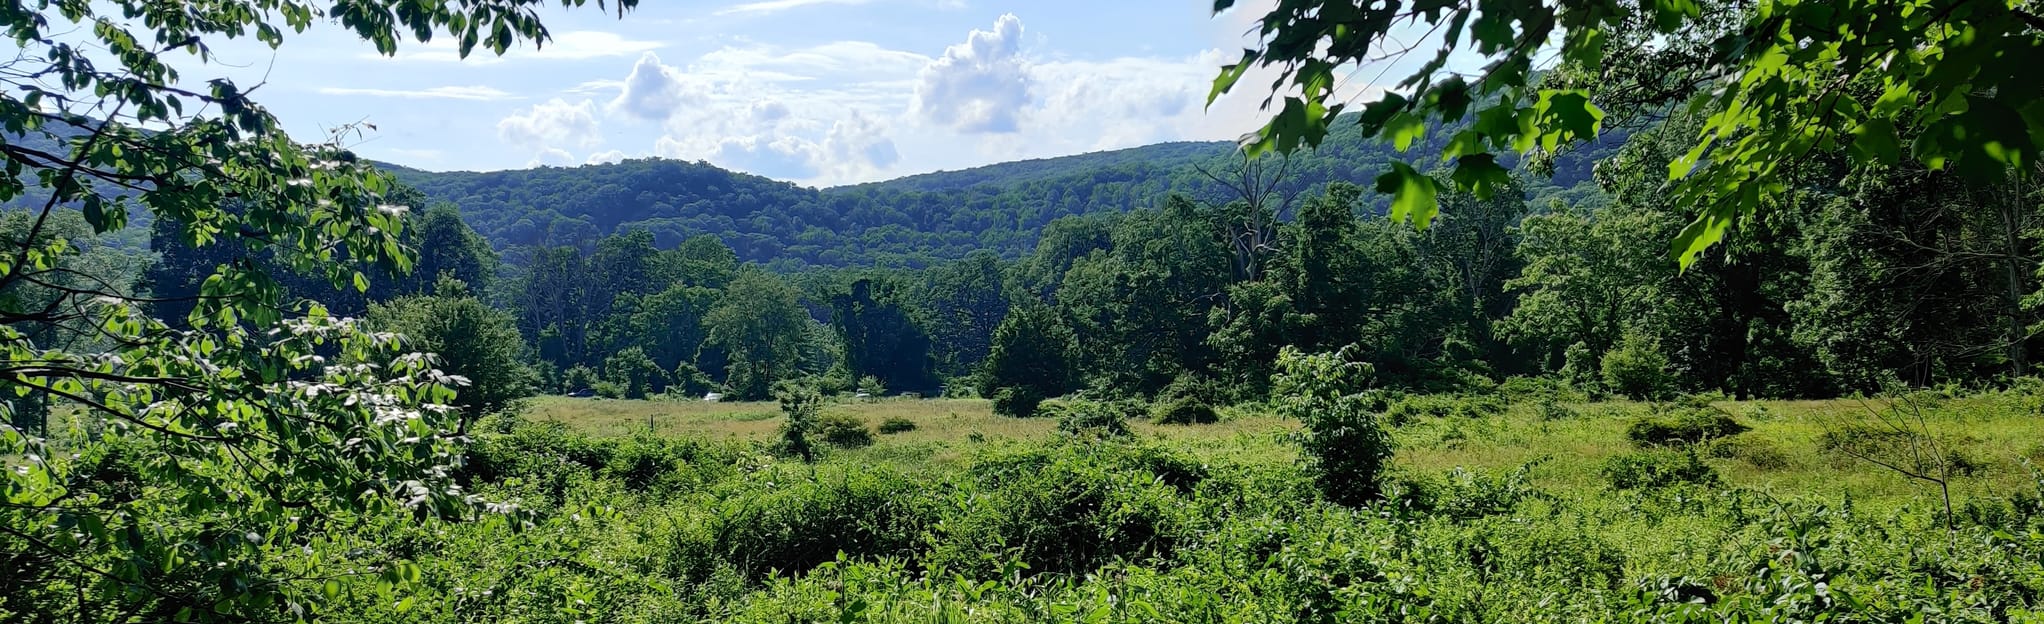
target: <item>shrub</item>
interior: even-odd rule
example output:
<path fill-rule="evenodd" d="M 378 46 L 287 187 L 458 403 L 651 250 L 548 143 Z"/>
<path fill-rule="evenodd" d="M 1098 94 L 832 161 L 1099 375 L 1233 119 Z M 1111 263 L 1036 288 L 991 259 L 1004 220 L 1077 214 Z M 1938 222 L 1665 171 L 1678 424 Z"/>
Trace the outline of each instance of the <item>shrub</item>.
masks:
<path fill-rule="evenodd" d="M 1505 405 L 1499 398 L 1492 396 L 1480 396 L 1460 397 L 1437 395 L 1414 395 L 1395 401 L 1384 412 L 1384 421 L 1394 426 L 1401 426 L 1415 421 L 1423 417 L 1440 418 L 1478 418 L 1496 416 L 1503 413 Z"/>
<path fill-rule="evenodd" d="M 561 375 L 562 391 L 570 393 L 585 389 L 593 389 L 598 380 L 599 376 L 595 370 L 586 366 L 579 365 L 568 368 Z"/>
<path fill-rule="evenodd" d="M 917 427 L 916 423 L 904 417 L 894 416 L 884 420 L 878 428 L 878 432 L 882 434 L 893 434 L 906 432 L 915 430 Z"/>
<path fill-rule="evenodd" d="M 1760 470 L 1779 470 L 1790 466 L 1790 457 L 1779 446 L 1768 440 L 1747 435 L 1739 435 L 1716 440 L 1709 445 L 1710 455 L 1715 458 L 1740 460 Z"/>
<path fill-rule="evenodd" d="M 1192 396 L 1182 396 L 1175 399 L 1159 402 L 1153 408 L 1151 414 L 1152 421 L 1159 424 L 1211 424 L 1219 421 L 1219 415 L 1212 406 Z"/>
<path fill-rule="evenodd" d="M 1729 414 L 1715 407 L 1680 407 L 1667 410 L 1662 414 L 1641 419 L 1631 424 L 1626 435 L 1635 445 L 1643 448 L 1648 447 L 1686 445 L 1732 436 L 1750 430 L 1747 426 L 1738 422 Z"/>
<path fill-rule="evenodd" d="M 804 386 L 786 385 L 781 389 L 779 401 L 785 420 L 781 428 L 781 440 L 776 446 L 776 451 L 784 455 L 797 456 L 805 461 L 813 461 L 815 448 L 809 437 L 820 415 L 822 397 L 814 389 Z"/>
<path fill-rule="evenodd" d="M 1046 400 L 1040 409 L 1041 414 L 1058 419 L 1058 431 L 1067 435 L 1079 437 L 1110 438 L 1131 436 L 1132 432 L 1127 428 L 1127 421 L 1131 416 L 1140 415 L 1140 410 L 1131 403 L 1103 401 L 1074 397 Z"/>
<path fill-rule="evenodd" d="M 992 400 L 992 408 L 995 413 L 1006 416 L 1023 418 L 1036 416 L 1044 398 L 1031 389 L 1024 387 L 999 388 L 994 394 Z"/>
<path fill-rule="evenodd" d="M 678 364 L 672 374 L 672 383 L 669 387 L 670 392 L 676 391 L 691 397 L 699 397 L 707 393 L 715 387 L 713 379 L 693 364 L 688 362 Z"/>
<path fill-rule="evenodd" d="M 1368 407 L 1368 400 L 1362 391 L 1373 371 L 1352 346 L 1333 353 L 1306 355 L 1288 346 L 1279 353 L 1273 397 L 1280 415 L 1299 420 L 1305 426 L 1299 438 L 1309 473 L 1329 501 L 1351 506 L 1362 505 L 1378 497 L 1383 470 L 1393 454 L 1392 438 Z"/>
<path fill-rule="evenodd" d="M 869 446 L 874 442 L 872 429 L 868 428 L 864 421 L 854 416 L 838 413 L 822 414 L 816 421 L 816 434 L 825 442 L 841 448 L 858 448 Z"/>
<path fill-rule="evenodd" d="M 626 397 L 626 391 L 625 387 L 619 384 L 608 381 L 596 381 L 588 387 L 598 396 L 613 399 L 621 399 Z"/>
<path fill-rule="evenodd" d="M 1537 417 L 1543 421 L 1551 421 L 1573 419 L 1580 415 L 1577 410 L 1552 399 L 1543 399 L 1535 402 L 1533 406 Z"/>
<path fill-rule="evenodd" d="M 852 557 L 913 557 L 918 554 L 938 516 L 923 484 L 886 469 L 848 468 L 839 473 L 773 475 L 773 486 L 749 489 L 722 501 L 711 527 L 717 558 L 733 563 L 746 577 L 758 580 L 777 570 L 786 574 L 798 574 L 835 559 L 840 551 Z"/>
<path fill-rule="evenodd" d="M 859 378 L 857 381 L 855 390 L 860 393 L 863 393 L 876 398 L 886 395 L 887 389 L 882 381 L 876 376 L 867 375 Z"/>
<path fill-rule="evenodd" d="M 1114 560 L 1137 561 L 1167 556 L 1190 536 L 1185 514 L 1190 502 L 1183 493 L 1203 475 L 1195 462 L 1170 453 L 1115 444 L 1096 446 L 1060 445 L 982 460 L 969 469 L 971 495 L 955 498 L 959 507 L 943 519 L 937 533 L 942 536 L 932 554 L 937 563 L 980 579 L 997 571 L 989 553 L 1010 554 L 1028 565 L 1029 571 L 1071 574 L 1090 572 Z"/>
<path fill-rule="evenodd" d="M 1157 394 L 1158 403 L 1172 402 L 1181 399 L 1193 399 L 1200 403 L 1211 405 L 1224 403 L 1228 398 L 1228 389 L 1222 384 L 1210 377 L 1191 373 L 1178 375 L 1168 386 Z"/>
<path fill-rule="evenodd" d="M 668 384 L 668 374 L 639 347 L 628 347 L 608 356 L 603 362 L 603 373 L 607 380 L 621 387 L 625 398 L 643 399 L 652 394 L 664 392 Z"/>
<path fill-rule="evenodd" d="M 1673 389 L 1674 378 L 1667 372 L 1667 357 L 1661 350 L 1659 341 L 1638 333 L 1628 333 L 1615 348 L 1605 354 L 1601 361 L 1601 378 L 1608 389 L 1636 400 L 1657 400 L 1667 397 Z"/>
<path fill-rule="evenodd" d="M 1056 312 L 1045 305 L 1018 306 L 999 324 L 991 338 L 990 349 L 977 375 L 980 395 L 994 397 L 996 413 L 1024 417 L 1032 415 L 1038 402 L 1045 398 L 1063 394 L 1075 388 L 1077 377 L 1075 357 L 1076 347 L 1072 332 L 1061 323 Z"/>
<path fill-rule="evenodd" d="M 1714 485 L 1720 481 L 1715 469 L 1701 461 L 1694 448 L 1680 450 L 1655 449 L 1613 457 L 1604 462 L 1600 472 L 1614 489 L 1626 490 L 1653 489 L 1683 484 Z"/>
<path fill-rule="evenodd" d="M 1492 474 L 1469 471 L 1458 467 L 1443 478 L 1423 477 L 1402 477 L 1397 484 L 1406 493 L 1401 499 L 1416 511 L 1463 520 L 1510 513 L 1521 501 L 1541 496 L 1540 491 L 1531 485 L 1529 477 L 1533 464 L 1528 463 L 1510 471 Z"/>
<path fill-rule="evenodd" d="M 1825 432 L 1819 439 L 1819 450 L 1837 465 L 1846 466 L 1862 461 L 1879 463 L 1911 473 L 1933 477 L 1966 476 L 1975 474 L 1984 467 L 1979 461 L 1967 455 L 1949 443 L 1937 440 L 1918 432 L 1864 424 L 1856 424 Z"/>
<path fill-rule="evenodd" d="M 1587 400 L 1586 396 L 1563 379 L 1547 377 L 1514 376 L 1497 385 L 1496 393 L 1510 402 L 1562 401 L 1577 402 Z"/>

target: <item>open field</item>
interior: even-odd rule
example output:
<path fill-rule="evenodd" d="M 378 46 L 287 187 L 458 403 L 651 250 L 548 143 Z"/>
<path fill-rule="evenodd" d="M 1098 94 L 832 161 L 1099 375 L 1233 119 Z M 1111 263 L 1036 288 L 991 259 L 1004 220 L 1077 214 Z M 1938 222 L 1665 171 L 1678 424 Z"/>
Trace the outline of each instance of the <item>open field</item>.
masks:
<path fill-rule="evenodd" d="M 1649 409 L 1644 404 L 1618 401 L 1569 406 L 1580 416 L 1563 420 L 1540 420 L 1527 406 L 1515 406 L 1496 418 L 1425 419 L 1397 429 L 1395 466 L 1420 473 L 1447 473 L 1458 468 L 1494 471 L 1534 464 L 1528 476 L 1537 487 L 1594 493 L 1604 483 L 1597 470 L 1606 460 L 1637 450 L 1626 438 L 1626 428 Z M 1736 437 L 1746 456 L 1725 452 L 1707 459 L 1729 483 L 1778 496 L 1814 496 L 1900 503 L 1929 495 L 1925 484 L 1870 464 L 1824 452 L 1820 440 L 1826 432 L 1865 421 L 1876 404 L 1854 400 L 1820 401 L 1723 401 L 1715 404 L 1753 429 Z M 912 431 L 878 436 L 872 447 L 837 451 L 829 461 L 863 462 L 884 461 L 907 468 L 942 467 L 966 462 L 977 449 L 1017 442 L 1054 440 L 1058 435 L 1054 420 L 1009 418 L 993 414 L 987 401 L 972 399 L 887 399 L 834 401 L 825 409 L 852 415 L 875 427 L 885 418 L 906 418 L 918 426 Z M 596 436 L 616 436 L 648 431 L 661 435 L 770 443 L 783 422 L 776 404 L 614 400 L 544 397 L 533 400 L 526 418 L 559 422 Z M 1978 466 L 1974 472 L 1952 481 L 1954 497 L 2002 496 L 2037 487 L 2024 461 L 2044 469 L 2044 417 L 2001 408 L 1986 399 L 1961 399 L 1937 411 L 1928 422 L 1932 430 Z M 1291 464 L 1297 460 L 1296 447 L 1287 440 L 1298 424 L 1254 408 L 1225 409 L 1223 422 L 1209 425 L 1159 425 L 1146 422 L 1129 423 L 1139 439 L 1157 442 L 1208 459 L 1263 465 Z"/>

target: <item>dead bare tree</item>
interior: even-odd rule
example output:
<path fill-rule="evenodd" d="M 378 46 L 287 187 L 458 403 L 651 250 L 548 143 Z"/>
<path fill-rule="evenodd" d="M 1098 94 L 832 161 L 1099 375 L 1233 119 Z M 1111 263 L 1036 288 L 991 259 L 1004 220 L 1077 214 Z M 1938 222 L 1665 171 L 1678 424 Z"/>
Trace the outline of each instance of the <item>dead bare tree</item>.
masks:
<path fill-rule="evenodd" d="M 1204 177 L 1228 190 L 1233 198 L 1223 209 L 1223 224 L 1233 252 L 1234 268 L 1237 276 L 1250 281 L 1260 279 L 1263 257 L 1276 249 L 1276 227 L 1278 218 L 1291 206 L 1303 190 L 1299 185 L 1289 184 L 1292 162 L 1291 155 L 1252 157 L 1245 152 L 1237 152 L 1241 159 L 1227 167 L 1216 170 L 1197 163 L 1193 168 Z"/>

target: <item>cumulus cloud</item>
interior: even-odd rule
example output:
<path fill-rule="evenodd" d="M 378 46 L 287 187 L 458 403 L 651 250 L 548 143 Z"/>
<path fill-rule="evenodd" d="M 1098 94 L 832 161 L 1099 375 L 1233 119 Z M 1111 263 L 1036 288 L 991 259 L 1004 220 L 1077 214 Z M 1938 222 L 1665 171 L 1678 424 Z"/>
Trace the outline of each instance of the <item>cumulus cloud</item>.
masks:
<path fill-rule="evenodd" d="M 608 151 L 597 152 L 592 154 L 584 160 L 584 164 L 603 164 L 620 162 L 626 158 L 626 154 L 619 150 L 606 150 Z"/>
<path fill-rule="evenodd" d="M 824 126 L 815 119 L 791 118 L 776 126 L 746 130 L 729 126 L 713 134 L 705 132 L 673 132 L 655 142 L 654 152 L 660 156 L 690 160 L 703 160 L 723 167 L 774 178 L 826 184 L 870 179 L 899 162 L 900 156 L 885 124 L 855 111 Z M 754 108 L 774 109 L 769 105 Z"/>
<path fill-rule="evenodd" d="M 692 92 L 682 70 L 664 64 L 656 54 L 648 51 L 641 56 L 623 83 L 620 93 L 609 105 L 610 109 L 641 119 L 656 121 L 664 120 L 671 116 L 677 108 L 698 98 L 698 94 Z"/>
<path fill-rule="evenodd" d="M 545 166 L 573 166 L 576 162 L 572 154 L 562 149 L 549 147 L 541 149 L 525 166 L 531 168 Z"/>
<path fill-rule="evenodd" d="M 747 114 L 750 120 L 756 124 L 769 125 L 788 118 L 791 113 L 789 107 L 782 101 L 768 99 L 753 102 L 747 109 Z"/>
<path fill-rule="evenodd" d="M 1010 133 L 1016 131 L 1019 112 L 1030 103 L 1032 84 L 1025 60 L 1019 55 L 1023 26 L 1021 20 L 1012 13 L 997 18 L 992 31 L 972 30 L 965 43 L 948 47 L 942 57 L 926 65 L 918 75 L 911 111 L 925 120 L 969 133 Z"/>
<path fill-rule="evenodd" d="M 503 118 L 497 125 L 499 137 L 507 143 L 536 150 L 559 149 L 566 146 L 581 147 L 593 146 L 600 141 L 599 126 L 594 103 L 588 100 L 572 103 L 557 98 Z"/>
<path fill-rule="evenodd" d="M 519 99 L 515 95 L 492 87 L 477 85 L 445 86 L 414 90 L 401 90 L 366 88 L 321 87 L 316 90 L 319 94 L 332 95 L 386 97 L 413 99 L 450 99 L 484 101 Z"/>

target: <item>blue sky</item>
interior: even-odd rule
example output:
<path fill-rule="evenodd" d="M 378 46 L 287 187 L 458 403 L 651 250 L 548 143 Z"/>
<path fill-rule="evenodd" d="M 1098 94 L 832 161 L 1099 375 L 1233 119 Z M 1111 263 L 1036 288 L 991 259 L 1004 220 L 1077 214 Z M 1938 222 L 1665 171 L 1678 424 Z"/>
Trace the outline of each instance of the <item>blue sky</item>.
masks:
<path fill-rule="evenodd" d="M 410 43 L 389 59 L 330 24 L 290 39 L 276 51 L 243 40 L 215 46 L 224 64 L 205 68 L 247 85 L 262 81 L 259 97 L 302 139 L 316 139 L 324 129 L 365 120 L 377 129 L 349 142 L 367 157 L 433 170 L 487 170 L 656 156 L 696 160 L 803 184 L 832 185 L 1019 159 L 1062 155 L 1175 140 L 1231 139 L 1255 127 L 1255 99 L 1243 94 L 1203 111 L 1204 97 L 1216 68 L 1240 53 L 1253 9 L 1215 17 L 1202 0 L 998 3 L 984 0 L 732 0 L 684 3 L 648 1 L 622 19 L 594 8 L 544 14 L 556 41 L 542 49 L 520 48 L 499 59 L 485 52 L 457 62 L 450 42 Z"/>

